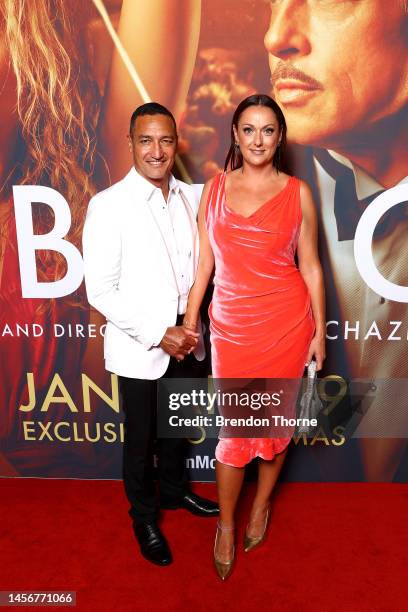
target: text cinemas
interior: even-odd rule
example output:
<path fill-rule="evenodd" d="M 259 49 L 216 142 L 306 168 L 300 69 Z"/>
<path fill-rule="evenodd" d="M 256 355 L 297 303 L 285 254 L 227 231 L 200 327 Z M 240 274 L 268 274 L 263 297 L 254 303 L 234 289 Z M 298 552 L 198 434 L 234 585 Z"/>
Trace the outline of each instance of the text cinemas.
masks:
<path fill-rule="evenodd" d="M 329 320 L 326 325 L 326 338 L 329 340 L 338 340 L 338 339 L 367 341 L 373 339 L 389 341 L 408 341 L 408 328 L 404 326 L 402 321 L 391 321 L 378 323 L 377 321 L 366 322 L 362 323 L 360 320 L 352 321 L 341 321 Z"/>

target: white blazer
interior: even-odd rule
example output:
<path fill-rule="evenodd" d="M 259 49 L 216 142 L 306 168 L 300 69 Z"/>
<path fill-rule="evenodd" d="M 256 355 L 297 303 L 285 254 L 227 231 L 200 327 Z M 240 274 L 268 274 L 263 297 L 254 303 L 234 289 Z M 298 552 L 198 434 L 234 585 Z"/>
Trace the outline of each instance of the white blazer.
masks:
<path fill-rule="evenodd" d="M 154 344 L 159 343 L 168 327 L 176 324 L 179 294 L 176 272 L 173 267 L 160 218 L 155 215 L 148 200 L 152 190 L 151 184 L 132 168 L 122 180 L 94 196 L 89 203 L 83 234 L 83 247 L 85 282 L 89 303 L 106 317 L 107 325 L 104 340 L 105 367 L 108 371 L 127 377 L 153 380 L 162 377 L 168 366 L 170 355 Z M 191 262 L 190 279 L 193 284 L 198 260 L 199 245 L 196 218 L 198 203 L 193 187 L 181 181 L 177 181 L 181 201 L 186 208 L 190 221 L 194 247 Z M 199 361 L 206 355 L 201 333 L 200 339 L 194 353 Z"/>

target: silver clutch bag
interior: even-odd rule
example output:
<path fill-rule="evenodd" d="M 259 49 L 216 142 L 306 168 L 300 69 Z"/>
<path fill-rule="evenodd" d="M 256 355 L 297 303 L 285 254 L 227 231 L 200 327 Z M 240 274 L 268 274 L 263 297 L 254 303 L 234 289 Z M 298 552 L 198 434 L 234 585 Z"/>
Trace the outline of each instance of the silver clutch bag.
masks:
<path fill-rule="evenodd" d="M 301 397 L 298 406 L 297 416 L 298 422 L 294 435 L 297 436 L 305 434 L 309 436 L 313 436 L 317 429 L 317 425 L 311 425 L 310 421 L 317 418 L 324 406 L 318 394 L 317 389 L 316 361 L 312 360 L 308 366 L 307 373 L 306 388 Z M 298 420 L 305 419 L 304 425 Z"/>

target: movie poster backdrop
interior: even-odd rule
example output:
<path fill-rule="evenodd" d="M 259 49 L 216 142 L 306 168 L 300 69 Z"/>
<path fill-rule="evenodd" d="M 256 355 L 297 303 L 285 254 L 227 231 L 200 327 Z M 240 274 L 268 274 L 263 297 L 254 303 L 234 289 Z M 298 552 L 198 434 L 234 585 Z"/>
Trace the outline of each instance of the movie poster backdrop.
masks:
<path fill-rule="evenodd" d="M 152 98 L 173 110 L 179 125 L 179 156 L 174 173 L 201 190 L 203 183 L 221 171 L 229 145 L 231 116 L 239 101 L 253 92 L 270 93 L 282 107 L 288 123 L 287 171 L 307 180 L 313 190 L 319 217 L 319 241 L 327 292 L 327 358 L 318 388 L 326 410 L 313 437 L 293 437 L 282 478 L 295 481 L 406 480 L 408 347 L 407 152 L 407 11 L 404 0 L 389 0 L 386 20 L 382 0 L 287 0 L 267 2 L 260 0 L 93 0 L 18 0 L 0 3 L 0 476 L 120 478 L 123 429 L 117 378 L 103 369 L 104 318 L 86 303 L 80 236 L 90 196 L 124 176 L 132 162 L 126 140 L 130 115 L 137 105 Z M 187 462 L 192 480 L 214 480 L 214 441 L 201 428 L 191 440 Z"/>

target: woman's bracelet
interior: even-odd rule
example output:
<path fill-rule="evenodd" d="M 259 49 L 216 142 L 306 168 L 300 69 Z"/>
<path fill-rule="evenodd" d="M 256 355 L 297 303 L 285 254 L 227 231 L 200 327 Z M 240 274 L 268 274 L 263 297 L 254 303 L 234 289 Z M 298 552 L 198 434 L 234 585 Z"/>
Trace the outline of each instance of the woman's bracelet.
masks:
<path fill-rule="evenodd" d="M 188 319 L 183 319 L 183 326 L 187 328 L 195 330 L 197 326 L 197 323 L 194 323 Z"/>

